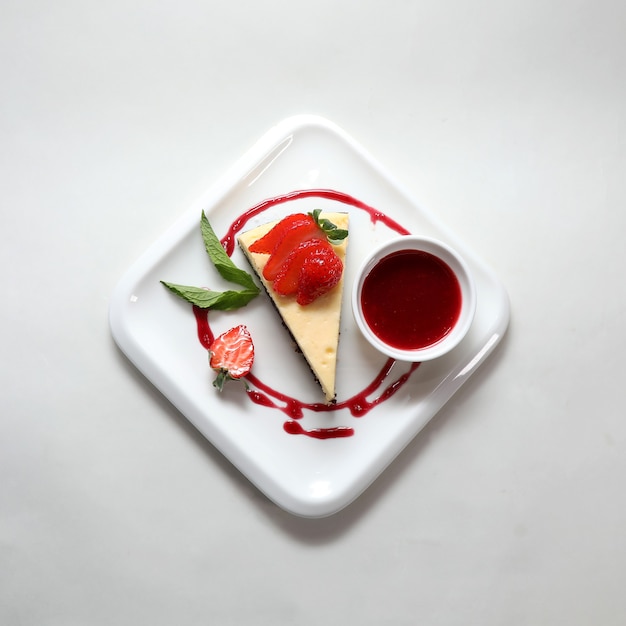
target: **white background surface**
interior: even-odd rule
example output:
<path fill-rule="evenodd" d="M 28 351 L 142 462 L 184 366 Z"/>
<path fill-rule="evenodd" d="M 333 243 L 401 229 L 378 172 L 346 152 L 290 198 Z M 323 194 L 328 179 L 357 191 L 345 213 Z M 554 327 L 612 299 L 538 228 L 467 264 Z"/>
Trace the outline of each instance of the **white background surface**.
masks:
<path fill-rule="evenodd" d="M 623 624 L 626 619 L 626 502 L 624 495 L 626 424 L 622 403 L 626 292 L 623 285 L 626 177 L 626 5 L 616 1 L 418 2 L 42 2 L 5 0 L 0 7 L 0 277 L 2 284 L 0 435 L 0 623 L 4 625 L 164 624 L 426 624 L 430 625 Z M 110 336 L 107 317 L 110 292 L 127 267 L 272 124 L 294 113 L 318 113 L 345 128 L 495 268 L 512 298 L 512 326 L 495 354 L 361 498 L 333 518 L 306 521 L 283 512 L 260 495 L 120 354 Z"/>

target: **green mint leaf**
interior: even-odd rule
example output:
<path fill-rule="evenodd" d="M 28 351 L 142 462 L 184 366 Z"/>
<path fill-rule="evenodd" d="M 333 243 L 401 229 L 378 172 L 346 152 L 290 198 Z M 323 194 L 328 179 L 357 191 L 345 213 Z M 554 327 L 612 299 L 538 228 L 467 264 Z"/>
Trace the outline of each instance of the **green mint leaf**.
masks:
<path fill-rule="evenodd" d="M 181 285 L 160 281 L 165 287 L 175 294 L 188 302 L 201 308 L 210 308 L 216 310 L 232 310 L 245 306 L 260 293 L 256 285 L 254 290 L 233 291 L 231 290 L 219 292 L 197 287 Z"/>
<path fill-rule="evenodd" d="M 309 214 L 323 231 L 331 243 L 338 244 L 348 236 L 348 230 L 338 228 L 335 224 L 326 218 L 320 219 L 321 209 L 316 209 Z"/>
<path fill-rule="evenodd" d="M 258 293 L 260 292 L 251 275 L 236 266 L 226 252 L 203 211 L 201 221 L 201 230 L 206 250 L 210 258 L 220 275 L 226 280 L 242 286 L 247 289 L 254 290 Z"/>
<path fill-rule="evenodd" d="M 348 235 L 348 230 L 336 228 L 331 232 L 326 234 L 331 244 L 338 244 L 345 239 Z"/>
<path fill-rule="evenodd" d="M 337 228 L 331 221 L 326 218 L 323 218 L 318 221 L 319 226 L 326 232 Z"/>
<path fill-rule="evenodd" d="M 204 309 L 231 310 L 245 306 L 261 292 L 251 275 L 237 267 L 229 257 L 215 233 L 203 210 L 201 221 L 201 232 L 207 253 L 219 273 L 224 279 L 244 287 L 241 291 L 230 290 L 219 292 L 204 288 L 182 285 L 160 281 L 169 290 L 181 298 L 194 305 Z"/>

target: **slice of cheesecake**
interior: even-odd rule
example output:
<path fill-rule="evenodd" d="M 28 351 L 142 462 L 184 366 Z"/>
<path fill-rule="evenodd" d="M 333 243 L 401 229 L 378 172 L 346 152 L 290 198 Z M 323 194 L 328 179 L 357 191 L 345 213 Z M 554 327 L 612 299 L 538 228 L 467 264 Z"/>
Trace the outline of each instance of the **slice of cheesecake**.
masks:
<path fill-rule="evenodd" d="M 335 385 L 339 336 L 347 243 L 347 238 L 332 246 L 344 265 L 344 271 L 338 283 L 328 292 L 306 305 L 299 305 L 294 295 L 286 296 L 276 293 L 273 288 L 273 284 L 264 277 L 263 270 L 271 254 L 256 253 L 249 250 L 250 246 L 271 230 L 278 222 L 271 222 L 245 232 L 238 236 L 238 242 L 255 272 L 263 284 L 288 330 L 297 344 L 324 393 L 327 403 L 332 403 L 336 396 Z M 348 230 L 348 213 L 321 213 L 320 218 L 326 218 L 341 229 Z"/>

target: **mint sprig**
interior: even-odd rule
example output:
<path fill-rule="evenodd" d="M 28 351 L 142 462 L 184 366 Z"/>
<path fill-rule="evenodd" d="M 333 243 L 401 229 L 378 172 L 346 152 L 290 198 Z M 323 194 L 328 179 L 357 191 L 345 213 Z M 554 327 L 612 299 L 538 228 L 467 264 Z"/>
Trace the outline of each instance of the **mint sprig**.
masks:
<path fill-rule="evenodd" d="M 182 285 L 160 281 L 165 287 L 178 296 L 190 303 L 204 309 L 209 308 L 217 310 L 232 310 L 245 306 L 261 292 L 250 274 L 236 266 L 224 249 L 203 210 L 201 220 L 201 231 L 207 254 L 221 276 L 226 280 L 244 287 L 243 291 L 230 290 L 219 292 L 204 288 Z"/>
<path fill-rule="evenodd" d="M 255 283 L 251 275 L 236 266 L 226 252 L 203 211 L 201 219 L 201 230 L 206 250 L 211 260 L 220 274 L 224 279 L 259 293 L 259 289 Z"/>
<path fill-rule="evenodd" d="M 348 235 L 348 230 L 338 228 L 335 224 L 326 218 L 320 218 L 321 209 L 316 209 L 308 214 L 315 220 L 313 221 L 322 229 L 330 243 L 337 244 L 344 240 Z"/>
<path fill-rule="evenodd" d="M 231 290 L 220 292 L 202 288 L 175 284 L 163 281 L 159 281 L 173 293 L 190 303 L 204 309 L 210 308 L 216 310 L 233 310 L 244 306 L 259 294 L 259 290 L 243 290 L 239 291 Z"/>

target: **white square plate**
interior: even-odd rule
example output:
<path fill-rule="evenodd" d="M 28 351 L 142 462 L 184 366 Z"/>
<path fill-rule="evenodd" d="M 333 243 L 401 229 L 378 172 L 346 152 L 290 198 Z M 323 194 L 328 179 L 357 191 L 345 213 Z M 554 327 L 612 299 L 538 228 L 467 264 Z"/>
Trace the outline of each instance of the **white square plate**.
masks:
<path fill-rule="evenodd" d="M 270 130 L 247 154 L 129 269 L 116 288 L 110 305 L 110 322 L 115 341 L 130 360 L 242 473 L 279 506 L 294 514 L 307 517 L 323 517 L 339 511 L 362 493 L 483 362 L 505 333 L 509 318 L 508 296 L 497 278 L 478 256 L 417 203 L 367 153 L 338 127 L 319 117 L 299 116 L 287 119 Z M 206 256 L 198 224 L 203 209 L 220 239 L 236 218 L 261 201 L 297 190 L 326 188 L 345 193 L 381 211 L 413 233 L 435 237 L 452 245 L 468 262 L 477 286 L 477 310 L 470 332 L 456 349 L 438 360 L 422 364 L 393 396 L 361 417 L 354 417 L 348 409 L 324 413 L 306 411 L 298 422 L 305 429 L 347 427 L 355 429 L 352 437 L 321 440 L 287 433 L 282 425 L 290 419 L 283 411 L 254 404 L 239 383 L 229 382 L 221 394 L 214 389 L 206 351 L 199 342 L 192 307 L 166 290 L 159 281 L 223 289 L 234 287 L 223 283 Z M 277 205 L 248 222 L 249 227 L 302 209 L 347 210 L 350 214 L 350 229 L 337 377 L 338 400 L 349 398 L 368 385 L 385 364 L 387 358 L 373 350 L 358 333 L 350 308 L 350 291 L 359 262 L 374 245 L 396 234 L 384 225 L 373 223 L 365 212 L 333 200 L 310 198 Z M 249 326 L 255 345 L 254 375 L 286 394 L 308 402 L 321 402 L 321 393 L 302 357 L 294 352 L 292 343 L 264 292 L 248 306 L 231 312 L 210 312 L 210 323 L 216 335 L 241 322 Z M 239 267 L 250 270 L 239 249 L 231 256 Z M 407 365 L 395 364 L 394 380 L 406 370 Z"/>

